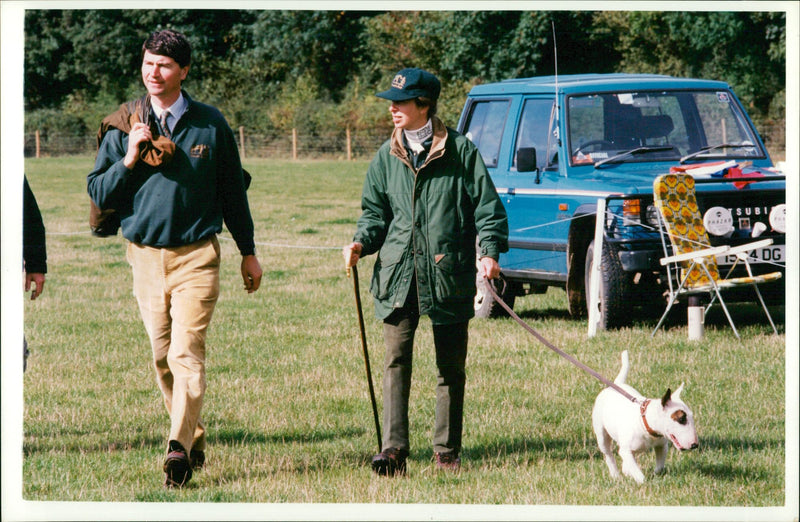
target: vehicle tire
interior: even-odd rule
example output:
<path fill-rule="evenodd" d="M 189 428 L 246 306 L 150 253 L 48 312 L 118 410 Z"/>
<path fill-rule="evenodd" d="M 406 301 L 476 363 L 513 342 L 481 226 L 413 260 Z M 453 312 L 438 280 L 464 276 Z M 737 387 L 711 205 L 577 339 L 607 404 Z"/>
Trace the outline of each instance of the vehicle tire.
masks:
<path fill-rule="evenodd" d="M 599 288 L 600 318 L 597 329 L 611 329 L 629 325 L 631 323 L 633 308 L 633 283 L 630 276 L 623 270 L 617 254 L 617 249 L 611 245 L 606 244 L 602 254 L 600 272 L 601 277 Z M 587 310 L 591 310 L 592 303 L 590 293 L 592 272 L 591 270 L 594 253 L 594 241 L 592 241 L 587 250 L 585 265 L 585 292 L 587 304 Z"/>
<path fill-rule="evenodd" d="M 508 317 L 508 313 L 495 299 L 486 286 L 491 283 L 497 295 L 513 310 L 516 294 L 515 286 L 505 280 L 502 275 L 498 278 L 493 280 L 488 280 L 478 274 L 476 282 L 477 289 L 474 303 L 475 317 L 480 318 L 489 318 Z"/>

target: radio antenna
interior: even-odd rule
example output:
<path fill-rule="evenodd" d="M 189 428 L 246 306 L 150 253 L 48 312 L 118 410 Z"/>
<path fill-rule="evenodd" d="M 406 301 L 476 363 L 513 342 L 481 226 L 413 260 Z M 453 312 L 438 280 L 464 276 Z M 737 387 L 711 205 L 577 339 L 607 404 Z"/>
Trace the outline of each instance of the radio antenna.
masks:
<path fill-rule="evenodd" d="M 555 75 L 556 97 L 558 93 L 558 73 L 557 60 L 558 62 L 557 53 L 557 44 L 555 28 L 554 22 L 555 21 L 551 20 L 552 32 L 553 32 L 554 52 L 554 61 Z"/>
<path fill-rule="evenodd" d="M 557 55 L 557 41 L 554 21 L 551 19 L 552 33 L 553 31 L 554 54 L 555 92 L 555 103 L 556 109 L 555 120 L 556 124 L 555 129 L 556 137 L 559 147 L 561 144 L 559 133 L 559 119 L 558 121 L 560 110 L 558 84 L 558 69 L 557 64 L 558 60 Z"/>

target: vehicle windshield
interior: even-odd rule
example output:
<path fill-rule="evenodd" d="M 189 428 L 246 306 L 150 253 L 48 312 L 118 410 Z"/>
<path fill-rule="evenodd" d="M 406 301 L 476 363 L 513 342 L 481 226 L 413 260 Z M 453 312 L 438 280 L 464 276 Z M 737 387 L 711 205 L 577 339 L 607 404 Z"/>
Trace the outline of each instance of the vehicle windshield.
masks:
<path fill-rule="evenodd" d="M 728 91 L 663 91 L 659 92 L 622 92 L 572 96 L 568 98 L 568 134 L 571 165 L 591 164 L 612 166 L 620 163 L 658 161 L 691 161 L 759 158 L 765 156 L 747 120 Z"/>

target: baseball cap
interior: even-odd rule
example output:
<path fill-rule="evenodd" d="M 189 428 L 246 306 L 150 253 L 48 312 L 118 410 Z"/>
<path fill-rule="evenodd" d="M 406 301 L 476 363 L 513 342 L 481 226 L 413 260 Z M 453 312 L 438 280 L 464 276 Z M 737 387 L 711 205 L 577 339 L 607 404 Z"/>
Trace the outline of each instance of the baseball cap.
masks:
<path fill-rule="evenodd" d="M 403 101 L 421 97 L 425 97 L 433 100 L 437 100 L 440 93 L 440 83 L 436 76 L 429 72 L 418 68 L 405 68 L 398 72 L 392 80 L 390 89 L 376 94 L 376 96 L 393 101 Z"/>

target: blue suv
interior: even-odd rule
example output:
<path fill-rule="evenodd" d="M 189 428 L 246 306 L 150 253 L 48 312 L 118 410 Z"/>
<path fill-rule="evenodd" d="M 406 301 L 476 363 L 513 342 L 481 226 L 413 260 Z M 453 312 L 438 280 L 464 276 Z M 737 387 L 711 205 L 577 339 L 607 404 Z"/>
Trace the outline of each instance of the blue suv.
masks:
<path fill-rule="evenodd" d="M 510 251 L 501 256 L 502 279 L 492 284 L 503 300 L 512 307 L 516 296 L 546 291 L 548 285 L 566 289 L 571 316 L 586 316 L 598 199 L 605 200 L 606 211 L 599 300 L 602 329 L 630 325 L 639 311 L 664 311 L 667 276 L 659 262 L 663 252 L 652 195 L 654 178 L 675 168 L 690 169 L 697 181 L 698 203 L 707 220 L 712 243 L 734 245 L 752 241 L 754 237 L 773 238 L 774 244 L 754 253 L 750 263 L 760 272 L 785 271 L 785 176 L 774 168 L 762 141 L 738 98 L 725 82 L 640 74 L 590 74 L 517 79 L 476 86 L 470 91 L 457 128 L 477 145 L 508 213 Z M 479 280 L 475 305 L 477 317 L 503 315 L 503 310 Z M 785 282 L 765 286 L 765 298 L 774 303 L 784 302 Z M 718 261 L 723 272 L 735 260 L 721 257 Z M 751 300 L 753 295 L 746 293 L 729 300 Z"/>

